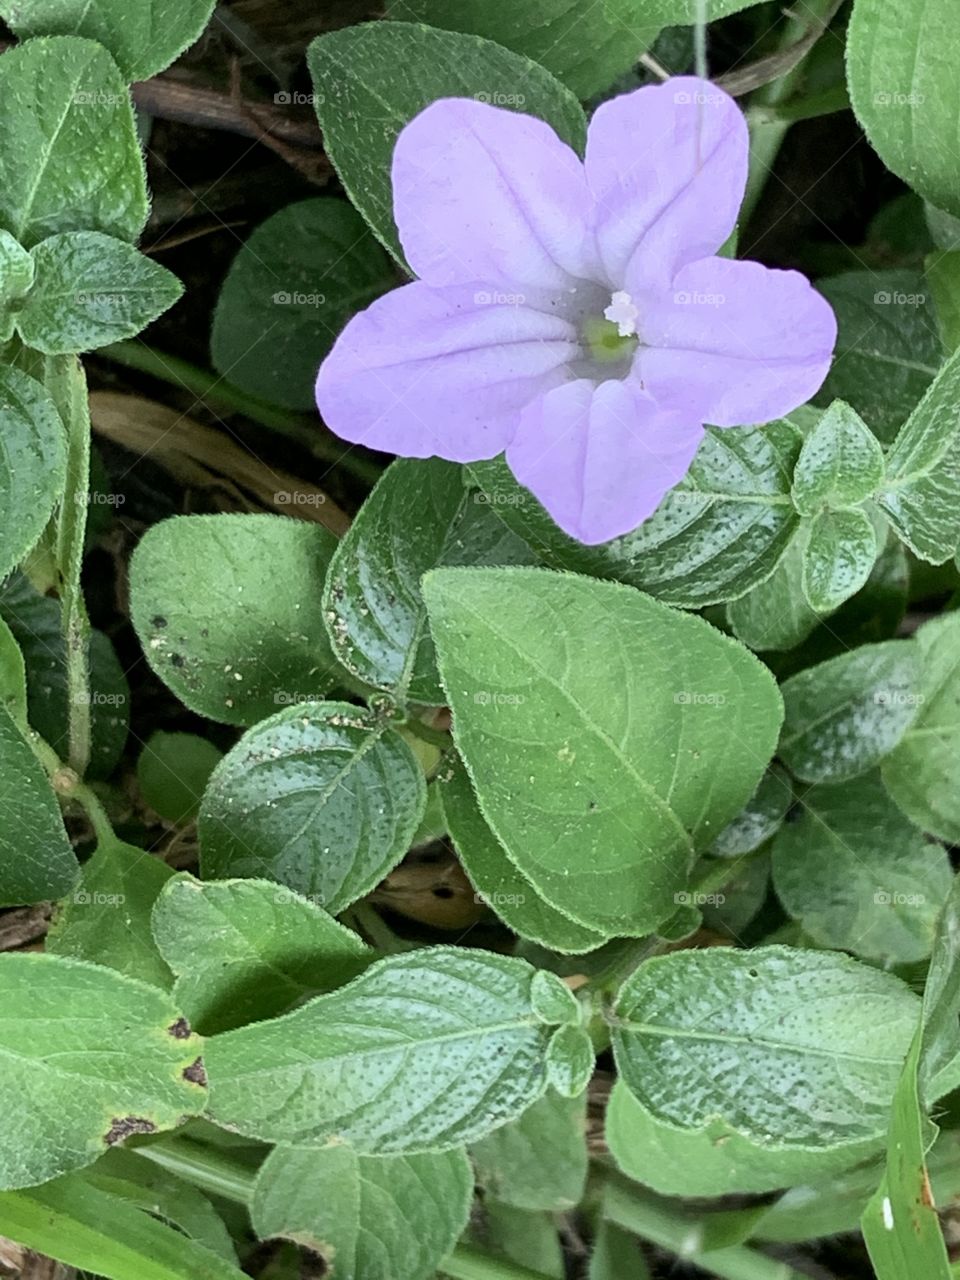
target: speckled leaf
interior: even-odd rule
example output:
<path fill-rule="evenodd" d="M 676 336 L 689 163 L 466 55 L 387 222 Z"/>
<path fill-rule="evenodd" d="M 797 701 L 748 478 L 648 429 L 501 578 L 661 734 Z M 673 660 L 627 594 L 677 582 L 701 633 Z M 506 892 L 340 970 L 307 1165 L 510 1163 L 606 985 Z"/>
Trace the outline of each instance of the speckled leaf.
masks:
<path fill-rule="evenodd" d="M 326 570 L 337 540 L 320 525 L 272 515 L 222 514 L 176 517 L 151 527 L 137 548 L 131 563 L 131 611 L 133 622 L 150 665 L 188 708 L 216 720 L 241 725 L 251 724 L 283 707 L 324 696 L 334 682 L 333 661 L 322 619 L 321 596 Z"/>
<path fill-rule="evenodd" d="M 880 552 L 875 526 L 866 511 L 859 509 L 822 511 L 811 520 L 803 545 L 802 587 L 805 598 L 815 613 L 830 614 L 863 587 Z"/>
<path fill-rule="evenodd" d="M 780 767 L 774 765 L 763 777 L 756 791 L 739 815 L 721 832 L 708 851 L 713 857 L 734 858 L 756 851 L 779 828 L 792 801 L 792 788 L 788 777 Z"/>
<path fill-rule="evenodd" d="M 894 749 L 918 713 L 923 697 L 921 690 L 921 654 L 911 641 L 891 641 L 874 645 L 866 645 L 802 671 L 781 684 L 786 714 L 778 754 L 797 777 L 809 782 L 838 782 L 867 772 Z"/>
<path fill-rule="evenodd" d="M 7 623 L 0 616 L 0 708 L 6 711 L 18 726 L 23 727 L 27 724 L 26 670 L 22 654 L 14 636 Z"/>
<path fill-rule="evenodd" d="M 215 770 L 202 804 L 200 817 L 201 865 L 204 878 L 266 876 L 306 896 L 335 914 L 372 889 L 408 850 L 426 804 L 423 772 L 406 742 L 382 721 L 350 703 L 326 702 L 287 708 L 248 731 Z"/>
<path fill-rule="evenodd" d="M 211 354 L 214 367 L 231 383 L 274 404 L 314 412 L 314 387 L 318 366 L 346 321 L 396 282 L 395 269 L 358 214 L 345 200 L 322 197 L 290 203 L 258 226 L 240 248 L 222 286 L 213 318 Z"/>
<path fill-rule="evenodd" d="M 585 546 L 563 534 L 533 496 L 515 481 L 502 459 L 473 465 L 469 472 L 485 493 L 499 516 L 529 543 L 546 563 L 597 577 L 621 580 L 671 604 L 690 609 L 738 598 L 769 576 L 797 526 L 798 518 L 790 496 L 791 476 L 801 443 L 801 433 L 786 419 L 759 428 L 709 430 L 686 477 L 664 499 L 654 515 L 633 532 L 600 546 Z"/>
<path fill-rule="evenodd" d="M 922 664 L 922 675 L 918 697 L 922 700 L 917 714 L 900 743 L 882 765 L 884 783 L 897 803 L 919 827 L 952 843 L 960 843 L 960 613 L 951 613 L 927 623 L 917 631 L 914 642 L 919 648 Z"/>
<path fill-rule="evenodd" d="M 551 1087 L 564 1098 L 574 1098 L 580 1095 L 587 1089 L 595 1068 L 595 1054 L 591 1038 L 585 1028 L 579 1026 L 565 1025 L 557 1028 L 549 1043 L 547 1055 L 547 1079 Z"/>
<path fill-rule="evenodd" d="M 792 493 L 795 506 L 803 515 L 813 516 L 822 510 L 854 506 L 872 495 L 882 481 L 884 473 L 883 453 L 878 441 L 855 411 L 842 401 L 835 401 L 824 413 L 804 442 L 794 471 Z"/>
<path fill-rule="evenodd" d="M 736 637 L 755 651 L 792 649 L 804 641 L 821 620 L 821 615 L 815 612 L 805 598 L 801 585 L 804 566 L 805 529 L 802 535 L 795 537 L 778 563 L 772 575 L 748 593 L 727 606 L 728 621 Z"/>
<path fill-rule="evenodd" d="M 4 815 L 0 827 L 0 905 L 22 905 L 60 897 L 72 887 L 79 875 L 79 867 L 61 818 L 59 805 L 42 768 L 8 712 L 0 706 L 0 811 Z"/>
<path fill-rule="evenodd" d="M 882 1135 L 821 1146 L 787 1146 L 773 1142 L 751 1141 L 721 1119 L 710 1119 L 702 1128 L 690 1129 L 668 1124 L 652 1115 L 621 1082 L 616 1082 L 606 1111 L 605 1138 L 617 1166 L 629 1177 L 664 1195 L 691 1197 L 728 1195 L 734 1193 L 763 1193 L 809 1181 L 817 1181 L 854 1166 L 882 1148 Z"/>
<path fill-rule="evenodd" d="M 184 289 L 178 279 L 170 272 L 121 240 L 93 232 L 67 232 L 49 237 L 34 248 L 31 255 L 35 269 L 35 282 L 16 318 L 17 327 L 26 345 L 50 355 L 77 353 L 93 350 L 119 340 L 133 337 L 176 302 Z"/>
<path fill-rule="evenodd" d="M 160 990 L 109 969 L 59 957 L 23 952 L 0 954 L 0 987 L 4 1017 L 4 1046 L 0 1051 L 0 1086 L 5 1102 L 4 1124 L 0 1136 L 0 1187 L 7 1189 L 33 1185 L 93 1162 L 105 1149 L 132 1134 L 170 1129 L 203 1109 L 206 1091 L 195 1079 L 203 1041 L 191 1033 L 172 1001 Z"/>
<path fill-rule="evenodd" d="M 443 806 L 450 834 L 464 869 L 482 900 L 516 933 L 549 949 L 568 954 L 578 954 L 598 948 L 606 939 L 606 935 L 575 922 L 548 903 L 525 875 L 511 861 L 482 816 L 469 778 L 461 762 L 445 774 L 441 783 Z"/>
<path fill-rule="evenodd" d="M 46 950 L 52 954 L 95 962 L 162 988 L 168 988 L 172 982 L 171 972 L 161 957 L 150 934 L 151 911 L 159 893 L 174 872 L 162 859 L 136 847 L 116 840 L 101 843 L 83 866 L 78 884 L 62 905 L 46 939 Z"/>
<path fill-rule="evenodd" d="M 750 797 L 772 753 L 781 715 L 779 695 L 768 671 L 740 646 L 698 618 L 676 612 L 628 587 L 537 569 L 445 569 L 426 575 L 424 589 L 443 680 L 454 715 L 454 736 L 473 781 L 481 812 L 510 858 L 552 906 L 594 929 L 630 933 L 648 932 L 675 912 L 675 895 L 684 888 L 693 844 L 707 847 Z"/>
<path fill-rule="evenodd" d="M 585 117 L 574 96 L 537 63 L 488 40 L 406 22 L 373 22 L 352 26 L 317 37 L 307 50 L 315 95 L 315 104 L 327 151 L 353 204 L 397 260 L 404 262 L 392 214 L 391 164 L 394 146 L 400 130 L 427 105 L 438 98 L 456 96 L 508 101 L 515 108 L 543 118 L 571 145 L 581 151 L 585 141 Z"/>
<path fill-rule="evenodd" d="M 334 1280 L 428 1280 L 452 1250 L 467 1224 L 473 1192 L 473 1173 L 463 1149 L 382 1158 L 361 1155 L 343 1146 L 318 1150 L 277 1147 L 262 1164 L 256 1178 L 251 1206 L 253 1228 L 261 1239 L 288 1237 L 323 1257 Z"/>
<path fill-rule="evenodd" d="M 49 35 L 79 35 L 98 41 L 111 52 L 125 78 L 130 81 L 146 80 L 164 70 L 181 52 L 198 38 L 209 20 L 214 7 L 214 0 L 138 0 L 134 5 L 122 0 L 1 0 L 0 15 L 20 39 Z"/>
<path fill-rule="evenodd" d="M 870 141 L 888 168 L 939 208 L 960 216 L 960 195 L 957 190 L 955 159 L 960 142 L 960 91 L 945 51 L 953 49 L 956 36 L 956 10 L 952 0 L 915 0 L 906 8 L 895 0 L 855 0 L 849 26 L 847 56 L 848 81 L 852 105 Z"/>
<path fill-rule="evenodd" d="M 521 1209 L 561 1212 L 575 1207 L 583 1195 L 588 1165 L 586 1138 L 586 1097 L 582 1094 L 570 1100 L 550 1090 L 517 1119 L 499 1128 L 471 1148 L 479 1184 L 490 1195 Z"/>
<path fill-rule="evenodd" d="M 476 1140 L 520 1114 L 543 1093 L 546 1081 L 545 1060 L 551 1029 L 537 1019 L 529 999 L 534 969 L 519 959 L 481 951 L 438 947 L 387 957 L 341 990 L 318 998 L 282 1018 L 225 1033 L 208 1041 L 205 1058 L 211 1086 L 211 1116 L 225 1126 L 255 1138 L 301 1146 L 347 1143 L 362 1155 L 447 1150 Z"/>
<path fill-rule="evenodd" d="M 899 535 L 918 556 L 933 563 L 941 563 L 955 556 L 960 540 L 960 351 L 956 351 L 950 358 L 897 436 L 887 458 L 887 479 L 878 500 Z"/>
<path fill-rule="evenodd" d="M 529 549 L 477 500 L 483 496 L 464 490 L 461 467 L 438 459 L 400 459 L 391 465 L 364 504 L 333 556 L 324 591 L 324 615 L 333 647 L 342 664 L 364 682 L 422 704 L 442 704 L 444 700 L 420 587 L 424 572 L 439 565 L 523 563 L 534 559 Z"/>
<path fill-rule="evenodd" d="M 830 1147 L 842 1142 L 880 1138 L 885 1133 L 892 1096 L 920 1014 L 919 1000 L 901 980 L 838 954 L 773 946 L 744 951 L 721 948 L 683 951 L 646 961 L 623 985 L 613 1011 L 612 1036 L 619 1075 L 641 1104 L 659 1120 L 686 1130 L 701 1129 L 719 1120 L 752 1141 L 795 1147 Z"/>
<path fill-rule="evenodd" d="M 358 974 L 375 956 L 352 931 L 343 927 L 312 902 L 274 882 L 253 879 L 200 882 L 185 873 L 175 877 L 160 896 L 152 913 L 153 935 L 163 957 L 177 977 L 173 996 L 195 1027 L 205 1035 L 223 1031 L 281 1013 L 306 996 L 335 989 Z"/>
<path fill-rule="evenodd" d="M 18 565 L 39 539 L 62 492 L 66 465 L 65 432 L 53 402 L 41 384 L 16 368 L 4 365 L 0 370 L 0 581 Z"/>
<path fill-rule="evenodd" d="M 34 263 L 30 255 L 9 232 L 0 229 L 0 342 L 6 342 L 12 337 L 15 329 L 16 315 L 23 298 L 32 286 L 34 277 Z"/>
<path fill-rule="evenodd" d="M 930 841 L 896 808 L 876 773 L 849 782 L 807 790 L 795 819 L 780 830 L 773 842 L 773 882 L 786 912 L 801 923 L 805 933 L 819 945 L 851 951 L 866 958 L 889 963 L 919 962 L 930 954 L 936 919 L 952 883 L 950 860 L 942 846 Z"/>
<path fill-rule="evenodd" d="M 891 441 L 922 397 L 944 360 L 936 317 L 923 274 L 916 270 L 856 271 L 817 281 L 817 286 L 831 304 L 839 321 L 836 354 L 830 373 L 814 400 L 827 407 L 836 397 L 849 403 L 884 443 Z"/>
<path fill-rule="evenodd" d="M 96 41 L 70 36 L 33 39 L 7 52 L 0 62 L 0 99 L 6 104 L 0 120 L 0 226 L 9 231 L 27 248 L 58 232 L 78 230 L 98 231 L 134 242 L 145 224 L 148 212 L 144 165 L 135 129 L 128 89 L 108 52 Z"/>

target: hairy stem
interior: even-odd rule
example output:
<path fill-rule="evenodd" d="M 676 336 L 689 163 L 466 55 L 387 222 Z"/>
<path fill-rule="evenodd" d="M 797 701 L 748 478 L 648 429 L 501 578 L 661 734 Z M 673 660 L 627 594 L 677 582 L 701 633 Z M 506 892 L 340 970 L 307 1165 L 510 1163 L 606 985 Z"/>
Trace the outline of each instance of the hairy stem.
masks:
<path fill-rule="evenodd" d="M 67 471 L 56 536 L 56 560 L 60 587 L 61 623 L 64 640 L 68 701 L 68 764 L 81 779 L 89 763 L 91 748 L 91 709 L 89 659 L 90 626 L 81 586 L 81 575 L 86 527 L 90 461 L 90 422 L 85 378 L 79 360 L 72 355 L 47 358 L 44 375 L 45 384 L 60 413 L 67 435 Z"/>

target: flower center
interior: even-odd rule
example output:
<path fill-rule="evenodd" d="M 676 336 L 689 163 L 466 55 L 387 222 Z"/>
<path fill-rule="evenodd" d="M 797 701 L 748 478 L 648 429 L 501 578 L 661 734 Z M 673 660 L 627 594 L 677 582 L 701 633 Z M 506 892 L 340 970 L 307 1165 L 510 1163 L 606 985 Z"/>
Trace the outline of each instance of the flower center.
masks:
<path fill-rule="evenodd" d="M 592 314 L 584 320 L 582 330 L 584 343 L 592 359 L 603 365 L 627 359 L 638 345 L 637 324 L 639 312 L 630 295 L 625 291 L 616 291 L 612 295 L 610 304 L 604 309 L 603 318 Z"/>

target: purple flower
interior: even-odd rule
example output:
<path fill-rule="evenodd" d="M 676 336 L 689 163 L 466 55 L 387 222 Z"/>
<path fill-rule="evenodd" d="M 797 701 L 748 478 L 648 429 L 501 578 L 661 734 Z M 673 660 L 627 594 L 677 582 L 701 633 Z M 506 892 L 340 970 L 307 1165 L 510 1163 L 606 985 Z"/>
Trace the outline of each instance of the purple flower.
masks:
<path fill-rule="evenodd" d="M 770 421 L 810 399 L 826 377 L 837 332 L 832 310 L 801 274 L 714 256 L 733 231 L 747 178 L 748 140 L 744 118 L 732 99 L 707 81 L 685 76 L 608 101 L 592 117 L 584 162 L 541 120 L 467 99 L 442 99 L 425 108 L 399 135 L 393 161 L 394 212 L 404 252 L 420 279 L 381 298 L 349 322 L 320 370 L 316 389 L 320 412 L 333 431 L 350 441 L 411 457 L 438 456 L 460 462 L 488 459 L 505 450 L 508 465 L 566 531 L 586 544 L 609 540 L 639 525 L 687 471 L 709 422 L 720 427 Z"/>

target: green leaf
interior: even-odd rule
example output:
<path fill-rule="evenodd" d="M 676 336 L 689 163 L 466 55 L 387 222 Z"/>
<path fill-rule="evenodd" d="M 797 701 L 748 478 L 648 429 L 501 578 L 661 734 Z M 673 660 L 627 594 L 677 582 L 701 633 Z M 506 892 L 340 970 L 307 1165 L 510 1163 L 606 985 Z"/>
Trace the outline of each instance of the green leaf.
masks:
<path fill-rule="evenodd" d="M 712 856 L 724 858 L 738 858 L 759 849 L 780 827 L 793 798 L 789 779 L 781 768 L 774 766 L 764 775 L 756 791 L 739 815 L 720 833 L 708 851 Z"/>
<path fill-rule="evenodd" d="M 0 366 L 0 581 L 19 564 L 39 539 L 62 493 L 65 479 L 66 453 L 64 429 L 53 402 L 41 384 L 12 366 Z"/>
<path fill-rule="evenodd" d="M 520 1209 L 491 1197 L 484 1199 L 482 1226 L 474 1227 L 474 1235 L 483 1239 L 484 1251 L 477 1260 L 482 1267 L 481 1275 L 486 1276 L 492 1266 L 508 1266 L 510 1280 L 514 1280 L 516 1266 L 524 1280 L 565 1280 L 566 1272 L 563 1247 L 558 1234 L 558 1224 L 553 1215 Z"/>
<path fill-rule="evenodd" d="M 613 1012 L 612 1037 L 619 1076 L 638 1100 L 657 1119 L 681 1129 L 698 1131 L 720 1120 L 754 1143 L 811 1149 L 883 1137 L 889 1106 L 919 1015 L 919 1001 L 901 980 L 838 954 L 771 946 L 741 952 L 725 948 L 683 951 L 645 961 L 622 987 Z"/>
<path fill-rule="evenodd" d="M 243 1280 L 244 1273 L 223 1258 L 123 1197 L 74 1173 L 29 1190 L 0 1192 L 0 1231 L 36 1251 L 111 1280 Z"/>
<path fill-rule="evenodd" d="M 4 0 L 0 5 L 0 16 L 21 40 L 36 36 L 73 35 L 87 37 L 105 46 L 113 56 L 126 80 L 137 81 L 149 79 L 165 69 L 203 32 L 212 14 L 215 0 L 139 0 L 134 7 L 123 0 Z"/>
<path fill-rule="evenodd" d="M 887 456 L 887 480 L 878 497 L 879 504 L 890 518 L 897 533 L 921 559 L 938 564 L 953 557 L 960 542 L 960 354 L 959 350 L 951 356 L 897 436 Z"/>
<path fill-rule="evenodd" d="M 942 52 L 954 46 L 956 12 L 951 0 L 918 0 L 906 10 L 895 0 L 856 0 L 849 24 L 847 52 L 848 85 L 854 110 L 870 141 L 888 168 L 934 205 L 960 215 L 960 206 L 953 158 L 960 147 L 960 91 Z"/>
<path fill-rule="evenodd" d="M 426 575 L 424 590 L 444 684 L 454 715 L 454 736 L 473 781 L 481 811 L 510 858 L 551 905 L 597 931 L 645 933 L 674 913 L 676 895 L 684 886 L 693 845 L 707 846 L 749 799 L 772 752 L 781 716 L 780 697 L 768 672 L 745 650 L 698 618 L 676 612 L 630 588 L 537 569 L 445 569 Z"/>
<path fill-rule="evenodd" d="M 931 289 L 944 347 L 949 355 L 960 348 L 960 251 L 941 252 L 937 251 L 930 254 L 925 261 L 925 274 Z"/>
<path fill-rule="evenodd" d="M 575 1208 L 583 1196 L 588 1166 L 586 1139 L 586 1099 L 584 1093 L 571 1099 L 550 1091 L 512 1122 L 497 1129 L 471 1148 L 479 1184 L 487 1194 L 521 1209 L 561 1212 Z"/>
<path fill-rule="evenodd" d="M 590 1036 L 582 1026 L 565 1025 L 557 1028 L 548 1046 L 547 1059 L 547 1079 L 552 1088 L 564 1098 L 574 1098 L 580 1095 L 587 1089 L 595 1068 L 595 1054 Z"/>
<path fill-rule="evenodd" d="M 175 872 L 160 859 L 144 850 L 118 841 L 102 842 L 82 868 L 79 882 L 63 904 L 47 938 L 47 953 L 95 962 L 162 988 L 171 986 L 171 974 L 156 948 L 150 933 L 151 910 L 162 888 Z"/>
<path fill-rule="evenodd" d="M 876 529 L 867 512 L 861 509 L 823 511 L 812 519 L 803 543 L 802 589 L 811 608 L 818 614 L 830 614 L 863 587 L 868 579 L 880 550 Z"/>
<path fill-rule="evenodd" d="M 336 914 L 371 890 L 403 857 L 411 843 L 426 805 L 424 776 L 410 748 L 397 733 L 366 711 L 348 703 L 330 702 L 289 707 L 250 729 L 215 770 L 202 804 L 200 819 L 201 863 L 204 878 L 267 875 Z"/>
<path fill-rule="evenodd" d="M 136 134 L 128 89 L 111 57 L 101 45 L 90 40 L 67 36 L 32 40 L 9 51 L 0 62 L 0 99 L 9 105 L 0 118 L 0 224 L 28 248 L 56 233 L 75 230 L 96 231 L 135 242 L 147 220 L 148 210 L 144 164 Z"/>
<path fill-rule="evenodd" d="M 922 675 L 917 698 L 919 710 L 896 749 L 884 761 L 882 767 L 884 783 L 898 805 L 921 828 L 952 843 L 960 843 L 960 614 L 952 613 L 928 622 L 917 631 L 914 642 L 919 648 L 922 664 Z"/>
<path fill-rule="evenodd" d="M 424 572 L 439 565 L 510 563 L 534 558 L 524 543 L 509 533 L 477 495 L 464 490 L 459 466 L 438 459 L 422 460 L 399 459 L 389 466 L 333 555 L 323 597 L 324 615 L 335 653 L 344 666 L 365 683 L 390 691 L 396 699 L 438 705 L 444 701 L 420 586 Z"/>
<path fill-rule="evenodd" d="M 124 241 L 96 232 L 67 232 L 49 237 L 34 248 L 31 255 L 35 269 L 35 282 L 15 320 L 25 344 L 48 355 L 78 353 L 92 350 L 137 334 L 178 300 L 184 288 L 175 276 Z"/>
<path fill-rule="evenodd" d="M 625 1276 L 630 1276 L 632 1280 L 652 1280 L 647 1262 L 641 1253 L 636 1237 L 610 1221 L 602 1220 L 598 1224 L 589 1261 L 588 1280 L 621 1280 Z"/>
<path fill-rule="evenodd" d="M 773 841 L 773 877 L 777 893 L 785 909 L 818 945 L 848 950 L 869 959 L 891 963 L 919 962 L 930 954 L 936 919 L 952 883 L 952 873 L 948 856 L 940 844 L 929 842 L 904 816 L 888 796 L 877 773 L 838 785 L 814 787 L 805 793 L 795 820 L 784 825 Z"/>
<path fill-rule="evenodd" d="M 814 400 L 825 407 L 838 397 L 850 404 L 883 442 L 890 442 L 919 401 L 942 365 L 943 353 L 925 279 L 919 271 L 852 272 L 818 281 L 817 286 L 834 308 L 839 328 L 835 357 L 830 373 Z"/>
<path fill-rule="evenodd" d="M 824 413 L 802 446 L 793 477 L 792 497 L 797 510 L 806 516 L 815 516 L 823 510 L 833 510 L 858 504 L 871 496 L 884 479 L 884 454 L 877 440 L 857 413 L 843 401 L 835 401 Z"/>
<path fill-rule="evenodd" d="M 27 678 L 29 723 L 59 755 L 66 756 L 68 746 L 69 694 L 59 602 L 36 593 L 24 577 L 16 575 L 0 588 L 0 615 L 5 619 L 22 652 Z M 128 733 L 130 690 L 109 638 L 101 632 L 93 630 L 90 647 L 90 702 L 92 745 L 90 776 L 102 779 L 111 773 L 121 757 Z"/>
<path fill-rule="evenodd" d="M 522 5 L 506 7 L 494 0 L 390 0 L 386 17 L 421 22 L 440 28 L 485 37 L 538 62 L 565 83 L 579 98 L 586 99 L 606 88 L 631 69 L 640 57 L 653 43 L 662 24 L 683 21 L 676 16 L 664 17 L 664 5 L 637 4 L 635 0 L 615 0 L 586 9 L 576 0 L 533 0 Z M 523 95 L 513 94 L 504 105 L 523 108 Z M 660 10 L 659 17 L 647 17 L 649 9 Z M 489 99 L 499 106 L 496 96 Z"/>
<path fill-rule="evenodd" d="M 16 313 L 24 296 L 29 292 L 34 280 L 34 266 L 32 257 L 6 230 L 0 230 L 0 343 L 8 341 L 12 337 L 15 330 Z"/>
<path fill-rule="evenodd" d="M 269 402 L 294 409 L 315 411 L 314 388 L 318 365 L 349 318 L 395 283 L 395 269 L 356 211 L 343 200 L 320 197 L 290 204 L 259 225 L 240 248 L 222 286 L 213 319 L 211 354 L 214 367 L 234 385 Z"/>
<path fill-rule="evenodd" d="M 605 1138 L 611 1154 L 622 1173 L 664 1195 L 691 1197 L 765 1193 L 808 1180 L 814 1180 L 854 1166 L 882 1147 L 882 1136 L 844 1141 L 819 1147 L 750 1140 L 719 1117 L 708 1120 L 702 1128 L 690 1129 L 668 1124 L 652 1115 L 621 1081 L 616 1082 L 606 1111 Z"/>
<path fill-rule="evenodd" d="M 709 429 L 685 479 L 666 495 L 654 515 L 629 534 L 600 546 L 586 546 L 564 535 L 532 495 L 515 481 L 503 459 L 472 465 L 470 472 L 502 520 L 527 541 L 548 565 L 629 583 L 670 604 L 690 609 L 738 598 L 771 575 L 799 520 L 790 495 L 791 476 L 801 445 L 801 434 L 791 422 L 782 419 L 760 428 Z"/>
<path fill-rule="evenodd" d="M 444 774 L 441 784 L 443 805 L 449 831 L 464 869 L 479 896 L 514 932 L 547 948 L 567 954 L 576 954 L 592 950 L 604 943 L 606 935 L 579 924 L 560 912 L 544 899 L 531 882 L 511 861 L 482 816 L 470 780 L 461 762 Z"/>
<path fill-rule="evenodd" d="M 790 544 L 770 577 L 749 592 L 727 606 L 727 620 L 737 638 L 756 651 L 792 649 L 804 641 L 821 619 L 821 615 L 814 611 L 806 599 L 802 586 L 805 565 L 804 552 L 805 536 L 797 536 Z"/>
<path fill-rule="evenodd" d="M 25 728 L 27 723 L 26 671 L 22 653 L 7 623 L 0 616 L 0 709 L 5 710 L 19 728 Z"/>
<path fill-rule="evenodd" d="M 0 811 L 4 816 L 0 829 L 0 904 L 9 906 L 32 903 L 63 896 L 77 880 L 79 868 L 61 818 L 59 806 L 42 768 L 7 711 L 0 707 Z"/>
<path fill-rule="evenodd" d="M 5 1022 L 4 1047 L 0 1054 L 0 1084 L 7 1108 L 0 1142 L 0 1186 L 11 1189 L 31 1185 L 84 1166 L 132 1134 L 169 1130 L 203 1109 L 205 1097 L 196 1066 L 202 1045 L 165 993 L 107 968 L 54 956 L 23 952 L 0 954 L 0 976 Z"/>
<path fill-rule="evenodd" d="M 924 698 L 921 692 L 921 654 L 911 641 L 893 641 L 860 647 L 796 674 L 781 685 L 786 713 L 779 749 L 781 759 L 799 779 L 810 782 L 839 782 L 868 772 L 896 747 L 916 716 Z"/>
<path fill-rule="evenodd" d="M 534 970 L 522 960 L 480 951 L 438 947 L 387 957 L 341 990 L 318 998 L 282 1018 L 232 1031 L 208 1040 L 205 1059 L 210 1080 L 212 1118 L 226 1127 L 264 1140 L 310 1147 L 350 1144 L 360 1155 L 445 1150 L 476 1140 L 515 1117 L 542 1095 L 546 1084 L 545 1057 L 551 1031 L 533 1014 L 530 991 Z"/>
<path fill-rule="evenodd" d="M 261 1239 L 287 1237 L 319 1254 L 338 1280 L 429 1280 L 453 1248 L 467 1224 L 474 1189 L 471 1166 L 462 1148 L 442 1152 L 380 1158 L 360 1155 L 346 1146 L 310 1150 L 276 1147 L 262 1165 L 256 1179 L 251 1207 L 254 1230 Z"/>
<path fill-rule="evenodd" d="M 332 990 L 356 976 L 374 956 L 355 933 L 343 927 L 313 903 L 274 883 L 257 879 L 200 882 L 183 873 L 169 883 L 155 905 L 152 920 L 153 935 L 163 957 L 177 977 L 173 996 L 192 1024 L 208 1035 L 279 1014 L 309 995 Z"/>
<path fill-rule="evenodd" d="M 586 121 L 575 97 L 541 66 L 488 40 L 401 22 L 373 22 L 352 26 L 317 37 L 309 47 L 307 56 L 315 93 L 315 105 L 328 153 L 351 200 L 387 249 L 403 264 L 403 257 L 392 215 L 391 163 L 398 133 L 409 121 L 434 100 L 455 95 L 505 102 L 546 120 L 576 151 L 584 150 Z"/>
<path fill-rule="evenodd" d="M 583 100 L 607 88 L 633 68 L 642 54 L 649 49 L 663 26 L 696 23 L 700 13 L 696 0 L 613 0 L 587 7 L 575 0 L 527 0 L 523 4 L 505 5 L 496 0 L 389 0 L 387 17 L 427 23 L 432 26 L 485 37 L 534 60 L 547 68 Z M 749 7 L 756 0 L 709 0 L 703 11 L 708 22 Z M 524 95 L 513 93 L 503 105 L 523 109 Z"/>
<path fill-rule="evenodd" d="M 224 754 L 206 739 L 194 734 L 158 730 L 152 734 L 137 760 L 137 782 L 144 801 L 164 819 L 176 825 L 183 825 L 197 818 L 203 793 L 214 769 Z"/>
<path fill-rule="evenodd" d="M 278 709 L 323 697 L 334 681 L 333 663 L 323 623 L 321 596 L 325 574 L 337 540 L 319 524 L 266 514 L 220 514 L 176 517 L 151 527 L 138 546 L 131 561 L 131 616 L 149 664 L 187 707 L 213 719 L 241 726 L 254 723 Z"/>

